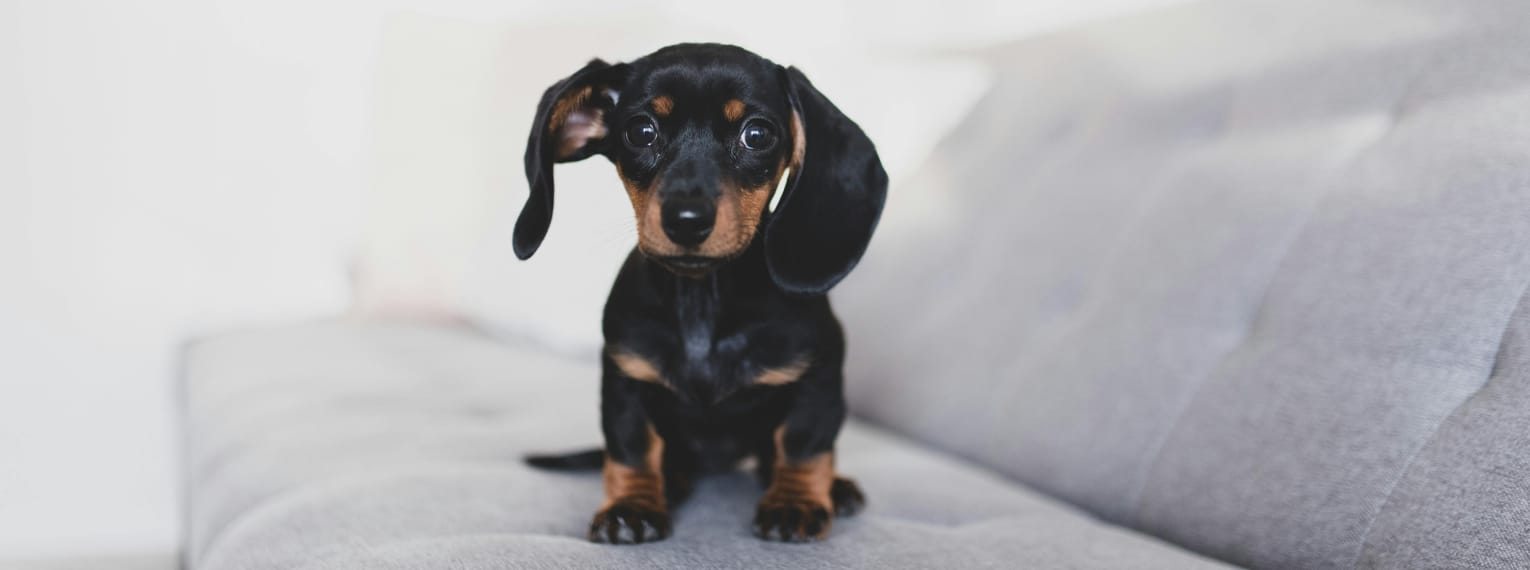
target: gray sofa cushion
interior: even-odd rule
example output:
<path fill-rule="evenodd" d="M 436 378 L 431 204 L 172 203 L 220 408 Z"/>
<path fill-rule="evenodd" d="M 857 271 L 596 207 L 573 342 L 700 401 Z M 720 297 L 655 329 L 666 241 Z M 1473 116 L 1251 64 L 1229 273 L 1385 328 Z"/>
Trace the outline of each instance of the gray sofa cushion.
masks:
<path fill-rule="evenodd" d="M 251 568 L 619 568 L 642 567 L 1174 568 L 1222 567 L 1219 563 L 1105 523 L 995 475 L 852 421 L 839 441 L 841 469 L 859 480 L 871 501 L 865 513 L 837 523 L 831 540 L 806 546 L 761 542 L 747 529 L 760 488 L 744 474 L 704 479 L 693 498 L 678 510 L 674 537 L 661 543 L 626 547 L 591 545 L 583 539 L 585 524 L 603 498 L 598 473 L 551 473 L 524 467 L 519 458 L 527 452 L 586 448 L 598 442 L 596 359 L 568 362 L 538 350 L 503 346 L 467 330 L 439 326 L 326 322 L 300 327 L 236 334 L 196 343 L 188 350 L 185 383 L 192 566 L 211 570 Z"/>
<path fill-rule="evenodd" d="M 920 179 L 889 200 L 886 221 L 901 239 L 881 240 L 834 296 L 851 338 L 849 390 L 856 412 L 1125 524 L 1231 561 L 1255 566 L 1323 568 L 1395 564 L 1427 554 L 1444 565 L 1530 564 L 1530 453 L 1526 370 L 1512 361 L 1526 337 L 1504 333 L 1530 282 L 1530 37 L 1523 32 L 1530 13 L 1524 2 L 1302 1 L 1201 3 L 1009 47 L 993 53 L 996 88 L 948 141 Z"/>
<path fill-rule="evenodd" d="M 1530 299 L 1522 299 L 1510 325 L 1490 379 L 1468 398 L 1460 402 L 1419 450 L 1391 489 L 1387 502 L 1372 522 L 1360 563 L 1367 567 L 1485 568 L 1510 569 L 1530 567 L 1530 495 L 1525 488 L 1530 468 L 1530 372 Z"/>

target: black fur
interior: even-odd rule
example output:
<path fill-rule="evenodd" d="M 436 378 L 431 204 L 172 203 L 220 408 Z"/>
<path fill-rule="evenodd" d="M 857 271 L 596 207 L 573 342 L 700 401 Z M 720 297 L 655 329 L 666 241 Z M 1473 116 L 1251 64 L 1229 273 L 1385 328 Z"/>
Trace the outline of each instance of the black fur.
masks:
<path fill-rule="evenodd" d="M 528 464 L 540 468 L 558 470 L 590 470 L 599 469 L 603 466 L 605 459 L 605 453 L 603 449 L 598 448 L 590 450 L 565 454 L 549 455 L 529 455 L 525 459 Z"/>
<path fill-rule="evenodd" d="M 663 470 L 670 499 L 681 498 L 695 474 L 735 467 L 744 457 L 755 456 L 765 479 L 776 459 L 775 431 L 783 425 L 787 461 L 804 461 L 831 450 L 846 414 L 841 380 L 845 340 L 825 294 L 855 266 L 871 238 L 884 202 L 887 180 L 872 142 L 795 68 L 785 68 L 737 47 L 713 44 L 684 44 L 666 48 L 625 65 L 594 61 L 548 90 L 539 107 L 525 156 L 530 196 L 514 230 L 516 255 L 530 258 L 545 237 L 553 212 L 553 163 L 601 154 L 613 162 L 631 185 L 654 192 L 663 203 L 715 204 L 727 187 L 761 187 L 778 178 L 795 149 L 791 134 L 793 115 L 800 117 L 806 141 L 805 157 L 787 180 L 777 211 L 766 213 L 748 245 L 717 259 L 655 256 L 635 248 L 619 272 L 604 309 L 601 407 L 606 456 L 613 462 L 639 467 L 650 447 L 650 425 L 663 442 Z M 564 157 L 557 157 L 559 140 L 548 124 L 560 102 L 588 88 L 592 96 L 582 105 L 584 116 L 600 116 L 606 132 Z M 767 153 L 738 146 L 740 123 L 752 120 L 775 127 L 780 142 Z M 629 377 L 610 355 L 617 350 L 641 357 L 660 372 L 663 384 Z M 565 456 L 528 458 L 534 466 L 563 469 L 599 467 L 598 451 Z M 623 135 L 631 121 L 656 120 L 659 140 L 650 147 L 633 146 Z M 787 367 L 804 359 L 809 363 L 796 381 L 778 386 L 752 383 L 765 370 Z M 848 515 L 864 501 L 852 482 L 841 479 L 834 483 L 835 510 Z M 744 121 L 727 121 L 716 111 L 732 98 L 748 103 Z M 647 104 L 659 93 L 674 98 L 674 115 L 657 118 Z M 616 526 L 592 527 L 592 538 L 617 537 Z M 780 539 L 802 539 L 782 529 Z"/>

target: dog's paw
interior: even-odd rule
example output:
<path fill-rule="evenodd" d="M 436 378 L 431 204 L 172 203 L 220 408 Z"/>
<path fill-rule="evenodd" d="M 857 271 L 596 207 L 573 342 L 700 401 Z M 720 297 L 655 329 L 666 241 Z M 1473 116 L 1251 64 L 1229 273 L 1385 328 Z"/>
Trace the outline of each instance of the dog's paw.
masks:
<path fill-rule="evenodd" d="M 785 542 L 809 542 L 826 538 L 832 525 L 833 517 L 830 506 L 806 499 L 766 497 L 758 506 L 753 525 L 755 536 L 765 540 L 775 540 Z"/>
<path fill-rule="evenodd" d="M 588 537 L 592 542 L 615 544 L 638 544 L 661 540 L 668 537 L 671 531 L 671 520 L 668 513 L 646 502 L 628 501 L 619 501 L 596 513 L 589 529 Z"/>
<path fill-rule="evenodd" d="M 836 516 L 843 517 L 851 516 L 857 513 L 864 507 L 866 500 L 858 486 L 853 480 L 838 476 L 831 485 L 830 494 Z"/>

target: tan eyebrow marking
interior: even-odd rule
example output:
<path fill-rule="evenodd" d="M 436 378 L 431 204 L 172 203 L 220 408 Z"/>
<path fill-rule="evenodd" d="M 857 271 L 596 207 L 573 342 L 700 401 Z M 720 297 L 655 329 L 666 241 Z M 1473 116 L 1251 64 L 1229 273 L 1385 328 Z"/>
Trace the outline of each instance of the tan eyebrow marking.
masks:
<path fill-rule="evenodd" d="M 654 113 L 661 117 L 666 117 L 670 115 L 673 109 L 674 103 L 673 99 L 668 96 L 662 95 L 654 98 L 651 102 Z"/>
<path fill-rule="evenodd" d="M 724 104 L 723 110 L 725 118 L 730 121 L 738 121 L 743 117 L 745 110 L 745 103 L 738 99 L 731 99 Z"/>

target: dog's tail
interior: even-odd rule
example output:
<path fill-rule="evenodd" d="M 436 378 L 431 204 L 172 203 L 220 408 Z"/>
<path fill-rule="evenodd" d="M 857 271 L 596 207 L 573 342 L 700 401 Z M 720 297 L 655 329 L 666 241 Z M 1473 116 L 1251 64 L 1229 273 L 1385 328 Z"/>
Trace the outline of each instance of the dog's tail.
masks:
<path fill-rule="evenodd" d="M 569 471 L 586 470 L 595 470 L 603 467 L 605 460 L 605 453 L 603 449 L 598 448 L 589 450 L 557 455 L 529 455 L 525 457 L 525 461 L 532 466 L 545 469 Z"/>

